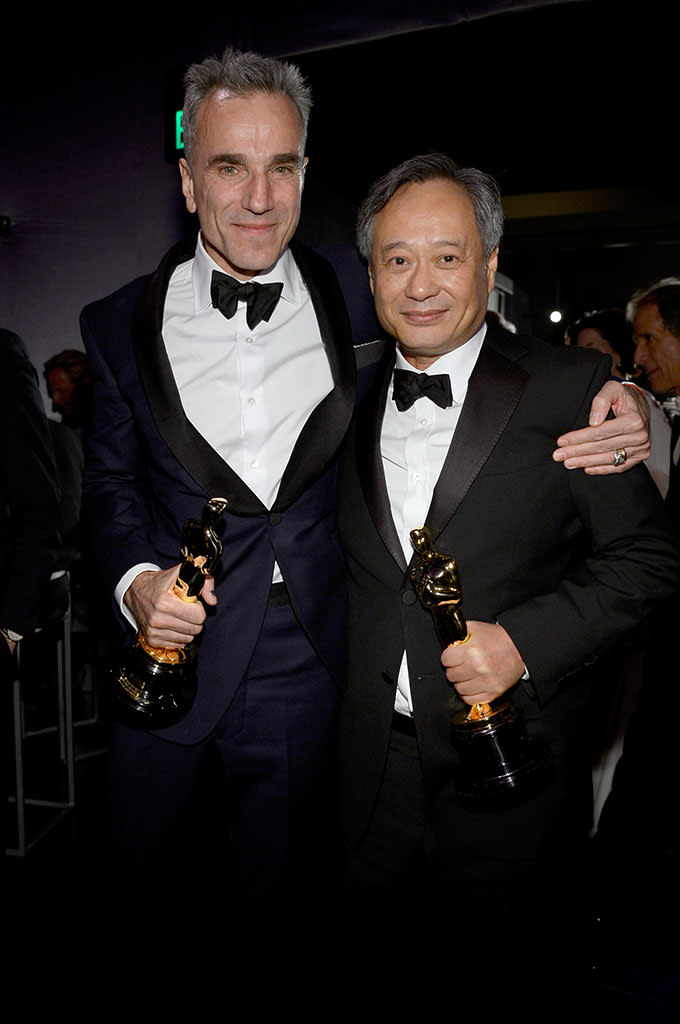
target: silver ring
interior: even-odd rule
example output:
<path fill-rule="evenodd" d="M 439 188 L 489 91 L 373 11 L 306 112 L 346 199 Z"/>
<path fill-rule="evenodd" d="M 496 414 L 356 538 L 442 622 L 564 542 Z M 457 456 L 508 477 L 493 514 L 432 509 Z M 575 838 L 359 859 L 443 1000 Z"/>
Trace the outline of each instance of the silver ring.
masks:
<path fill-rule="evenodd" d="M 621 466 L 626 462 L 627 458 L 627 454 L 624 448 L 619 448 L 614 451 L 613 456 L 613 466 Z"/>

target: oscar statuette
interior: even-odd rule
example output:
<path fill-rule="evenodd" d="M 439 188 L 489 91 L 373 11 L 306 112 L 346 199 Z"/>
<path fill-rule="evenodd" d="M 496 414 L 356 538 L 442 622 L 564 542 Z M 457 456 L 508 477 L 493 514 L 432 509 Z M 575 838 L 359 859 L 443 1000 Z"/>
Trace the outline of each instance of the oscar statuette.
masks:
<path fill-rule="evenodd" d="M 462 803 L 474 809 L 498 809 L 520 803 L 539 791 L 551 775 L 552 755 L 545 745 L 528 735 L 522 715 L 507 698 L 501 697 L 490 703 L 472 705 L 454 714 L 452 720 L 452 738 L 461 758 L 456 778 L 456 791 Z M 430 611 L 441 647 L 469 642 L 470 636 L 462 608 L 462 589 L 457 565 L 453 557 L 434 551 L 428 527 L 423 527 L 410 532 L 411 543 L 418 556 L 410 571 L 411 580 L 423 607 Z"/>
<path fill-rule="evenodd" d="M 192 706 L 196 691 L 196 674 L 197 640 L 193 641 L 178 649 L 151 647 L 140 630 L 125 654 L 122 663 L 114 672 L 114 699 L 118 715 L 128 724 L 142 728 L 162 728 L 176 723 L 186 715 Z M 200 520 L 188 519 L 184 525 L 181 541 L 182 562 L 172 592 L 184 602 L 197 602 L 206 577 L 212 573 L 221 557 L 223 548 L 218 532 L 227 503 L 225 498 L 212 498 L 206 503 Z"/>

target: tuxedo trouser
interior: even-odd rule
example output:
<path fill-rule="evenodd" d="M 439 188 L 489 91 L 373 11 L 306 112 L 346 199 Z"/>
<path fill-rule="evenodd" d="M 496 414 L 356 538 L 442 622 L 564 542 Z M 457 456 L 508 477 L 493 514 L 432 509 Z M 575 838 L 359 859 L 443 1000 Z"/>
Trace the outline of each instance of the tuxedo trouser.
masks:
<path fill-rule="evenodd" d="M 297 622 L 290 603 L 268 607 L 258 643 L 247 672 L 222 720 L 209 738 L 195 746 L 184 746 L 115 724 L 110 747 L 110 801 L 113 902 L 119 927 L 143 928 L 150 924 L 165 942 L 188 923 L 195 943 L 205 928 L 225 950 L 280 952 L 297 936 L 317 942 L 318 932 L 332 915 L 325 896 L 338 878 L 331 865 L 330 827 L 334 817 L 334 787 L 331 777 L 338 690 Z"/>
<path fill-rule="evenodd" d="M 488 843 L 479 858 L 440 823 L 447 814 L 427 799 L 416 738 L 393 731 L 380 794 L 366 835 L 358 846 L 346 851 L 343 904 L 343 930 L 355 948 L 357 960 L 376 965 L 381 958 L 388 970 L 404 968 L 412 981 L 419 970 L 433 983 L 438 978 L 445 992 L 455 977 L 472 992 L 480 981 L 487 997 L 491 992 L 484 979 L 492 975 L 496 983 L 525 973 L 533 979 L 532 998 L 539 999 L 539 985 L 545 991 L 571 986 L 577 976 L 585 977 L 588 965 L 571 963 L 573 941 L 580 942 L 579 953 L 585 953 L 588 937 L 586 924 L 572 901 L 581 870 L 573 859 L 561 865 L 556 854 L 545 859 L 488 856 Z M 517 995 L 517 1005 L 527 1005 L 527 988 L 523 986 Z M 502 998 L 509 1007 L 511 997 L 506 984 Z"/>

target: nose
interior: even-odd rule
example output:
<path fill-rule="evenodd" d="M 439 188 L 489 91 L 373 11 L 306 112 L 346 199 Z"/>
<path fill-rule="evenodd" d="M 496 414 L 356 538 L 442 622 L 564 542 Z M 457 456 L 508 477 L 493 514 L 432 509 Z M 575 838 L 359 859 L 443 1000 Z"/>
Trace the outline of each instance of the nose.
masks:
<path fill-rule="evenodd" d="M 648 354 L 647 346 L 644 340 L 640 339 L 636 341 L 636 346 L 634 351 L 633 360 L 635 364 L 644 368 L 646 365 Z"/>
<path fill-rule="evenodd" d="M 253 172 L 250 176 L 248 180 L 242 196 L 242 204 L 244 208 L 252 212 L 261 214 L 272 208 L 272 197 L 271 184 L 268 175 L 263 172 Z"/>
<path fill-rule="evenodd" d="M 430 267 L 427 261 L 417 261 L 410 273 L 406 282 L 405 293 L 407 297 L 420 301 L 424 301 L 435 296 L 439 292 L 440 288 Z"/>

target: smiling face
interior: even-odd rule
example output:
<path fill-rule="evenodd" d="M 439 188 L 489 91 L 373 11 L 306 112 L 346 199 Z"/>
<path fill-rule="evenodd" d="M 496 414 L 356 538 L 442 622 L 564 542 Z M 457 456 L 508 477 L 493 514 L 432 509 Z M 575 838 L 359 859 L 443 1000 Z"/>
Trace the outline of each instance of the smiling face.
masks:
<path fill-rule="evenodd" d="M 283 94 L 254 93 L 246 96 L 229 96 L 219 89 L 205 99 L 198 110 L 196 139 L 191 154 L 191 164 L 185 158 L 180 161 L 182 188 L 189 212 L 197 212 L 204 244 L 209 255 L 230 275 L 244 281 L 274 265 L 292 236 L 298 223 L 306 159 L 302 152 L 302 122 L 294 104 Z"/>
<path fill-rule="evenodd" d="M 657 303 L 648 303 L 639 307 L 635 315 L 633 326 L 636 344 L 634 362 L 645 371 L 651 388 L 656 395 L 672 394 L 680 394 L 680 340 L 667 329 L 660 315 Z"/>
<path fill-rule="evenodd" d="M 396 338 L 406 359 L 419 369 L 426 369 L 435 359 L 468 341 L 482 326 L 490 293 L 493 287 L 498 256 L 496 248 L 486 264 L 471 199 L 466 191 L 448 178 L 401 186 L 375 219 L 369 276 L 378 317 L 383 327 Z"/>

